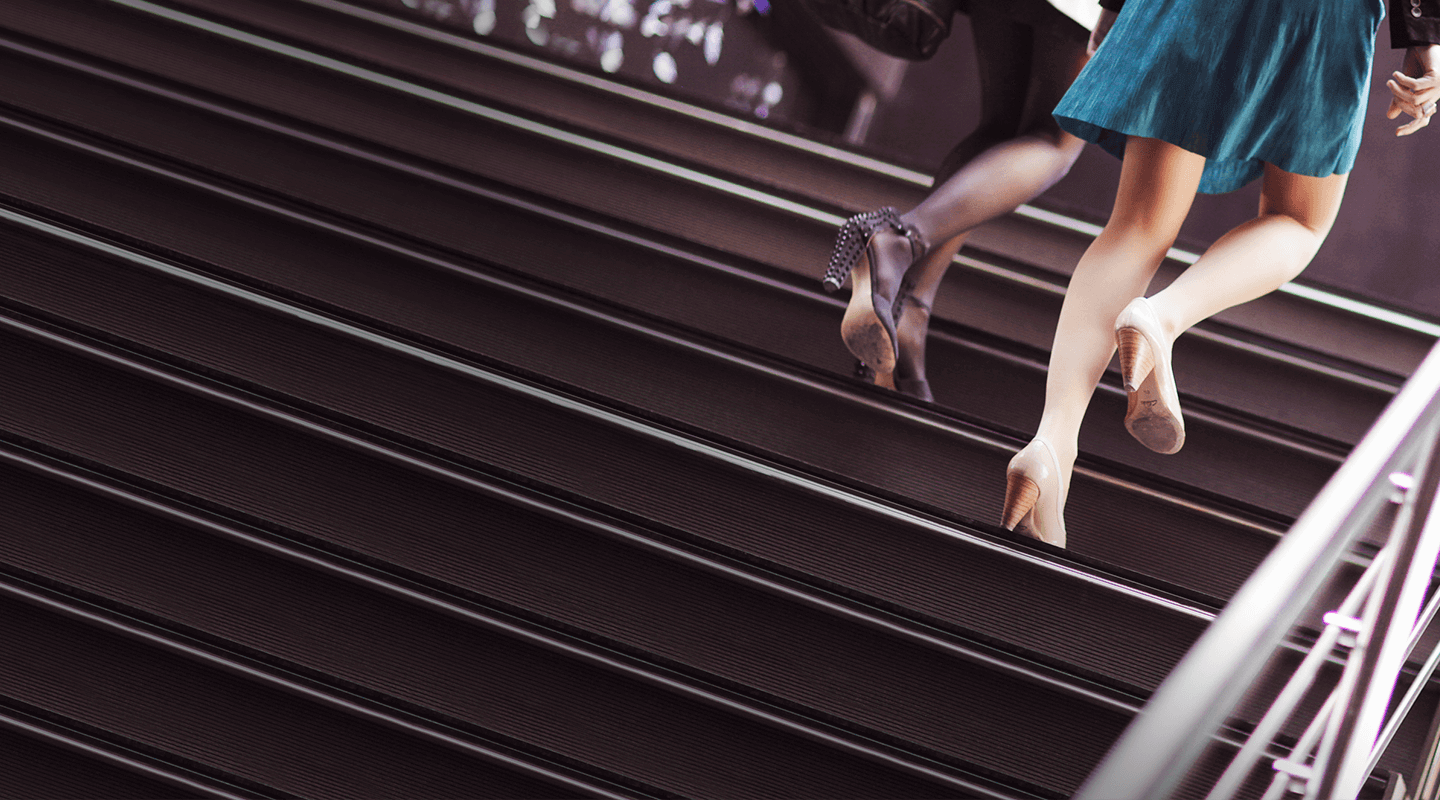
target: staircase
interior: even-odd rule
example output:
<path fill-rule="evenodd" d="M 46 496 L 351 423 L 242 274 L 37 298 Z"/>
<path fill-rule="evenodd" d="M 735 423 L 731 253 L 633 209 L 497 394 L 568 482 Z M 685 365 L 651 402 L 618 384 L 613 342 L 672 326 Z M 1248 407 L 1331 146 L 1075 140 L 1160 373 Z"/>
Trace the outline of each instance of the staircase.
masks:
<path fill-rule="evenodd" d="M 977 232 L 941 295 L 929 351 L 935 406 L 857 382 L 836 330 L 843 302 L 818 287 L 839 219 L 861 209 L 916 203 L 925 187 L 919 176 L 430 29 L 369 6 L 329 0 L 6 0 L 0 7 L 0 488 L 0 797 L 477 798 L 1065 798 L 1082 782 L 1148 696 L 1334 470 L 1431 344 L 1431 337 L 1283 293 L 1226 314 L 1177 344 L 1176 367 L 1187 405 L 1188 447 L 1172 458 L 1146 452 L 1120 426 L 1124 397 L 1112 375 L 1096 396 L 1067 510 L 1068 551 L 998 529 L 1004 466 L 1038 421 L 1047 351 L 1067 274 L 1089 239 L 1085 229 L 1031 208 Z M 1378 797 L 1385 769 L 1412 763 L 1426 732 L 1422 723 L 1400 736 L 1368 790 Z"/>

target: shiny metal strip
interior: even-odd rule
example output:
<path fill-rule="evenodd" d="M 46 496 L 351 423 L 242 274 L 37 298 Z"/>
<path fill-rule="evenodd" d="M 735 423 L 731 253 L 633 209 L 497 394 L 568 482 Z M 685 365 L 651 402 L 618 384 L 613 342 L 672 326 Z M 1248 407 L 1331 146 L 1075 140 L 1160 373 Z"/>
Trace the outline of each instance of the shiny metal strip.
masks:
<path fill-rule="evenodd" d="M 104 483 L 60 470 L 48 464 L 0 449 L 0 460 L 9 461 L 60 480 L 167 517 L 321 571 L 556 652 L 600 666 L 731 711 L 772 723 L 807 737 L 872 756 L 880 752 L 880 759 L 904 768 L 917 766 L 859 744 L 853 743 L 690 684 L 560 640 L 457 603 L 389 581 L 331 559 L 323 558 L 241 531 Z M 546 506 L 533 499 L 461 477 L 458 481 L 529 507 L 645 545 L 649 549 L 679 556 L 685 561 L 711 564 L 683 550 L 672 548 L 613 526 Z M 1116 710 L 1134 712 L 1134 707 L 1051 678 L 1036 681 Z M 971 782 L 921 767 L 909 770 L 976 793 L 976 797 L 1008 798 Z M 973 658 L 974 653 L 946 642 L 941 648 L 968 660 L 999 667 L 1003 671 L 1029 679 L 1039 677 L 997 659 Z M 773 587 L 807 604 L 854 617 L 855 612 L 774 583 Z M 750 583 L 768 583 L 748 573 L 712 565 Z M 603 790 L 572 779 L 573 784 L 607 797 Z M 549 777 L 555 774 L 539 766 L 528 770 Z M 891 624 L 901 633 L 911 633 Z"/>
<path fill-rule="evenodd" d="M 270 309 L 280 313 L 470 377 L 661 442 L 694 452 L 810 493 L 942 535 L 1073 579 L 1125 595 L 1194 619 L 1210 621 L 1214 614 L 1154 592 L 1142 590 L 1072 565 L 1045 558 L 900 507 L 676 432 L 464 362 L 316 312 L 172 265 L 2 207 L 0 218 Z M 301 419 L 227 396 L 227 402 L 239 403 L 267 415 L 286 418 L 288 422 L 332 436 L 343 436 Z M 118 360 L 114 355 L 66 341 L 65 346 L 86 351 L 104 360 Z M 136 365 L 128 365 L 167 382 L 184 382 L 173 376 Z M 358 438 L 349 444 L 366 449 L 373 447 Z M 210 389 L 190 387 L 208 394 L 217 394 Z M 36 329 L 48 341 L 52 336 Z"/>
<path fill-rule="evenodd" d="M 644 327 L 493 278 L 419 252 L 312 217 L 139 160 L 105 150 L 76 139 L 0 115 L 1 123 L 125 165 L 155 174 L 414 259 L 482 281 L 495 283 L 532 297 L 682 346 L 761 371 L 776 377 L 833 394 L 843 394 L 852 401 L 895 414 L 958 437 L 1003 450 L 1015 451 L 1014 446 L 994 437 L 963 428 L 935 416 L 922 414 L 857 392 L 848 391 Z M 257 118 L 194 100 L 193 104 L 226 116 L 393 168 L 467 192 L 515 206 L 592 232 L 667 255 L 678 257 L 788 293 L 809 297 L 814 294 L 710 259 L 524 201 L 517 200 L 465 182 Z M 1076 473 L 1233 524 L 1278 537 L 1282 530 L 1084 467 L 1076 467 Z M 1266 436 L 1195 411 L 1191 415 L 1252 436 Z M 29 48 L 0 40 L 0 45 L 30 53 Z M 1273 443 L 1310 452 L 1305 447 L 1280 440 Z M 843 307 L 843 301 L 824 296 L 820 301 Z M 145 89 L 145 84 L 124 79 L 126 83 Z M 1100 391 L 1119 391 L 1102 384 Z M 173 93 L 156 89 L 168 98 Z"/>
<path fill-rule="evenodd" d="M 1138 711 L 1139 706 L 1036 670 L 865 611 L 768 578 L 756 572 L 737 568 L 571 509 L 560 507 L 520 492 L 456 472 L 446 477 L 475 491 L 626 543 L 664 556 L 786 598 L 988 668 L 1131 716 Z M 452 614 L 485 622 L 489 617 L 476 614 L 465 607 L 346 566 L 335 560 L 315 556 L 111 485 L 8 451 L 0 444 L 0 460 L 13 462 L 50 477 L 207 531 L 407 599 Z M 542 644 L 551 640 L 541 637 L 533 641 Z"/>
<path fill-rule="evenodd" d="M 110 0 L 120 4 L 355 77 L 406 92 L 504 124 L 511 125 L 709 187 L 715 188 L 824 224 L 837 226 L 845 220 L 838 216 L 747 187 L 538 123 L 411 83 L 267 39 L 142 0 Z M 836 148 L 829 148 L 769 129 L 648 93 L 587 76 L 583 83 L 757 135 L 783 140 L 786 144 L 926 187 L 931 179 L 921 173 L 901 169 Z M 1431 336 L 1440 337 L 1440 325 L 1315 288 L 1288 283 L 1279 290 L 1316 303 Z M 329 0 L 301 0 L 306 2 L 491 55 L 505 51 L 371 11 L 357 9 Z M 1024 204 L 1017 211 L 1018 215 L 1090 236 L 1098 234 L 1098 226 Z M 545 61 L 507 52 L 503 60 L 536 68 Z M 1200 256 L 1172 247 L 1167 256 L 1183 263 L 1193 263 Z M 547 64 L 542 72 L 568 78 L 582 73 Z"/>
<path fill-rule="evenodd" d="M 1406 693 L 1391 713 L 1385 728 L 1377 740 L 1366 772 L 1373 771 L 1378 765 L 1380 758 L 1393 739 L 1405 717 L 1413 707 L 1440 665 L 1440 647 L 1436 647 L 1428 656 L 1423 664 L 1418 670 L 1414 679 Z M 1432 596 L 1412 635 L 1409 649 L 1412 656 L 1428 627 L 1440 610 L 1440 591 L 1436 591 Z"/>
<path fill-rule="evenodd" d="M 1409 468 L 1430 444 L 1423 437 L 1440 411 L 1440 346 L 1435 347 L 1319 495 L 1153 695 L 1150 703 L 1076 795 L 1077 800 L 1101 800 L 1120 797 L 1167 797 L 1249 686 L 1266 661 L 1381 505 L 1389 501 L 1388 474 Z"/>
<path fill-rule="evenodd" d="M 799 217 L 829 226 L 839 226 L 845 218 L 785 198 L 576 133 L 496 109 L 447 93 L 269 39 L 142 0 L 109 0 L 115 3 L 320 68 L 464 112 L 495 123 L 534 134 L 581 149 L 735 196 Z"/>
<path fill-rule="evenodd" d="M 53 746 L 79 752 L 90 757 L 148 777 L 154 780 L 184 787 L 207 797 L 219 798 L 223 800 L 253 800 L 254 794 L 234 794 L 207 783 L 195 780 L 173 772 L 169 772 L 143 760 L 129 757 L 51 729 L 32 724 L 0 712 L 0 726 L 21 732 L 25 735 L 48 742 Z"/>
<path fill-rule="evenodd" d="M 799 150 L 922 187 L 928 187 L 932 179 L 926 174 L 848 150 L 830 146 L 734 116 L 721 113 L 521 53 L 444 31 L 380 11 L 333 0 L 299 0 L 304 3 L 364 20 L 368 22 L 476 53 L 485 57 L 658 108 L 683 116 L 701 120 L 710 125 L 736 131 L 751 137 L 773 141 L 795 150 Z"/>
<path fill-rule="evenodd" d="M 5 580 L 0 580 L 0 596 L 6 596 L 44 608 L 53 613 L 79 620 L 209 666 L 356 716 L 392 729 L 542 778 L 576 791 L 591 793 L 612 800 L 629 800 L 630 796 L 619 794 L 593 783 L 583 781 L 524 761 L 436 728 L 432 728 L 339 695 L 317 689 L 307 684 L 245 664 L 179 640 L 160 635 L 147 629 L 16 586 Z"/>
<path fill-rule="evenodd" d="M 1232 796 L 1249 776 L 1251 770 L 1312 685 L 1322 666 L 1328 661 L 1342 632 L 1338 625 L 1331 624 L 1326 626 L 1314 645 L 1246 740 L 1246 744 L 1235 756 L 1207 795 L 1205 800 L 1224 800 Z M 1360 606 L 1369 593 L 1393 552 L 1390 547 L 1380 552 L 1353 587 L 1334 613 L 1344 617 L 1354 617 Z M 1297 747 L 1291 756 L 1304 751 Z"/>

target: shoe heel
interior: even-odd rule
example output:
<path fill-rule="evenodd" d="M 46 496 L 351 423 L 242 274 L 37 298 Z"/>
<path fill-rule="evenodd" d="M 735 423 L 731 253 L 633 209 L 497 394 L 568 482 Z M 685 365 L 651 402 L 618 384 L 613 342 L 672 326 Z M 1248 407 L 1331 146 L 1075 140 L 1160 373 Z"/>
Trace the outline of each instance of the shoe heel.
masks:
<path fill-rule="evenodd" d="M 1006 493 L 1002 517 L 1002 527 L 1062 548 L 1066 546 L 1066 534 L 1063 517 L 1064 490 L 1060 483 L 1061 476 L 1058 458 L 1048 441 L 1037 437 L 1011 460 L 1006 473 Z"/>
<path fill-rule="evenodd" d="M 837 238 L 826 273 L 822 279 L 822 286 L 826 292 L 833 293 L 840 290 L 858 261 L 867 239 L 866 226 L 869 220 L 867 215 L 857 215 L 844 222 L 837 233 Z"/>
<path fill-rule="evenodd" d="M 1116 335 L 1121 372 L 1126 390 L 1130 392 L 1137 391 L 1145 379 L 1153 370 L 1155 366 L 1154 355 L 1147 339 L 1138 329 L 1125 327 L 1117 330 Z"/>
<path fill-rule="evenodd" d="M 1033 508 L 1040 494 L 1040 487 L 1034 480 L 1018 470 L 1007 471 L 1007 481 L 1004 508 L 1002 515 L 1002 527 L 1008 530 L 1013 530 Z"/>

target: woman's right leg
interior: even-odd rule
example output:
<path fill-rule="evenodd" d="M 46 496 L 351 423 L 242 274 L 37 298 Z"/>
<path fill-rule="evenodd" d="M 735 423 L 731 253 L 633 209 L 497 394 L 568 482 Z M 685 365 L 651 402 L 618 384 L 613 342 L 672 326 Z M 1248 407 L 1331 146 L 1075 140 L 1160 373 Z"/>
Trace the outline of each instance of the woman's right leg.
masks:
<path fill-rule="evenodd" d="M 1204 167 L 1204 158 L 1162 141 L 1132 137 L 1127 144 L 1114 210 L 1105 227 L 1078 263 L 1063 302 L 1050 357 L 1044 407 L 1036 438 L 1050 442 L 1059 470 L 1059 504 L 1062 510 L 1078 448 L 1078 432 L 1090 399 L 1115 351 L 1114 323 L 1121 310 L 1135 297 L 1143 295 L 1157 268 L 1172 245 L 1189 210 Z"/>

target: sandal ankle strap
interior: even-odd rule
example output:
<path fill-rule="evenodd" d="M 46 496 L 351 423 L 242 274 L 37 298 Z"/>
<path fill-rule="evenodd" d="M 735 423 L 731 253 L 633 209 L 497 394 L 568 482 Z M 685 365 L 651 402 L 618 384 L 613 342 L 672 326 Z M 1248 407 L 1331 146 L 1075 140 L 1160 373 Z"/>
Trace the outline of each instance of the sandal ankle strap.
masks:
<path fill-rule="evenodd" d="M 928 252 L 929 246 L 922 233 L 914 226 L 903 221 L 895 208 L 886 206 L 879 210 L 854 215 L 841 225 L 828 267 L 823 279 L 823 286 L 828 293 L 839 290 L 857 262 L 861 253 L 875 233 L 886 228 L 905 236 L 910 245 L 912 263 Z"/>

